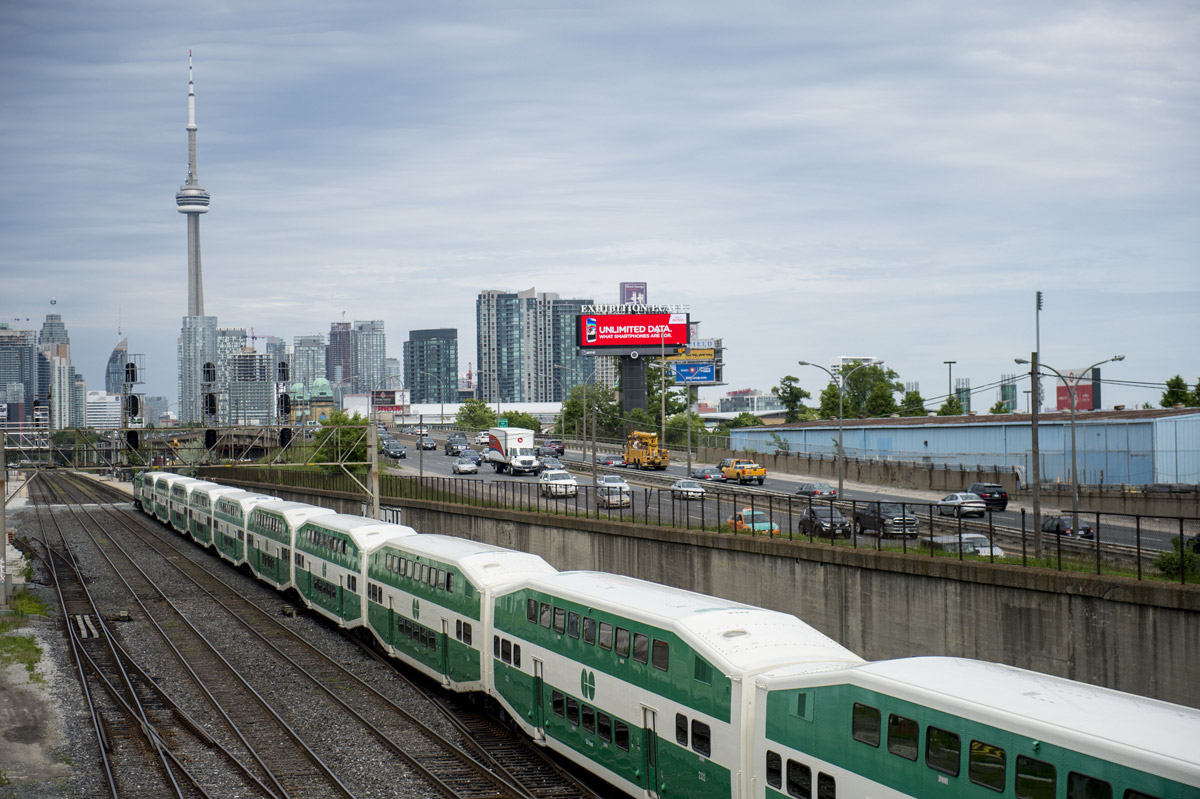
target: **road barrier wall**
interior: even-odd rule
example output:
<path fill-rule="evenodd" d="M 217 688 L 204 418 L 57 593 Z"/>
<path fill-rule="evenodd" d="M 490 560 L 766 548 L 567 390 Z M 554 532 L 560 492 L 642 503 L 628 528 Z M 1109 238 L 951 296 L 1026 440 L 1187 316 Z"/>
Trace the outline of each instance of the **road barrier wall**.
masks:
<path fill-rule="evenodd" d="M 419 499 L 386 498 L 385 507 L 400 509 L 402 522 L 422 532 L 446 534 L 538 554 L 557 568 L 609 571 L 791 613 L 870 660 L 926 655 L 945 655 L 1000 662 L 1200 708 L 1194 665 L 1200 661 L 1200 587 L 938 558 L 918 558 L 894 553 L 757 537 L 727 535 L 590 518 L 553 517 L 527 511 L 458 505 Z M 362 513 L 363 495 L 314 486 L 292 488 L 212 476 L 216 479 L 351 513 Z"/>

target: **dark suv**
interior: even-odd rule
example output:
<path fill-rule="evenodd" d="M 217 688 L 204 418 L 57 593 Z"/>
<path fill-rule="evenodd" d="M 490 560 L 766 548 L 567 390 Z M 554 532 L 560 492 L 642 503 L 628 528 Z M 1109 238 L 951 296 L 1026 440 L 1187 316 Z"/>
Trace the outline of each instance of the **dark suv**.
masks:
<path fill-rule="evenodd" d="M 859 534 L 869 531 L 875 531 L 882 536 L 904 536 L 915 537 L 919 532 L 919 518 L 904 508 L 901 503 L 881 502 L 870 502 L 856 505 L 853 510 L 855 531 Z"/>
<path fill-rule="evenodd" d="M 444 447 L 445 454 L 451 456 L 456 456 L 462 453 L 469 448 L 465 435 L 460 432 L 454 432 L 449 435 Z"/>
<path fill-rule="evenodd" d="M 978 482 L 970 485 L 965 491 L 978 495 L 983 500 L 988 510 L 993 511 L 1005 511 L 1008 501 L 1008 494 L 1002 485 L 994 483 L 986 483 Z"/>

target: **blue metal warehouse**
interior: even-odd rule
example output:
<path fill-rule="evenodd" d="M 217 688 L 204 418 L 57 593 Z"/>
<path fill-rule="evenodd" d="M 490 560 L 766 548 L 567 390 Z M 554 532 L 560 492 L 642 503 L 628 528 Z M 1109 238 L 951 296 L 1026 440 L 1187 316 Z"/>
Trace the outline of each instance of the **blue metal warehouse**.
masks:
<path fill-rule="evenodd" d="M 1096 411 L 1078 412 L 1076 430 L 1080 482 L 1090 484 L 1200 483 L 1200 408 Z M 993 416 L 907 417 L 845 420 L 843 434 L 846 457 L 953 465 L 1016 468 L 1024 480 L 1031 471 L 1031 416 L 1025 413 Z M 838 424 L 836 419 L 789 425 L 736 429 L 730 432 L 731 448 L 766 453 L 785 448 L 792 452 L 833 455 L 837 453 Z M 1039 445 L 1043 481 L 1070 481 L 1071 429 L 1069 412 L 1039 414 Z"/>

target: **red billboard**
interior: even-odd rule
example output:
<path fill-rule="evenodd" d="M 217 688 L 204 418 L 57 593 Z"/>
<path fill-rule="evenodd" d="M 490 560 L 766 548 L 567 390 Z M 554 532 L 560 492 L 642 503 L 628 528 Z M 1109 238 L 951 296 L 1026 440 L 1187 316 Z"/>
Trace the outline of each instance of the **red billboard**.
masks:
<path fill-rule="evenodd" d="M 649 313 L 645 314 L 585 314 L 580 316 L 577 342 L 580 347 L 586 349 L 608 348 L 643 349 L 652 355 L 655 348 L 679 346 L 686 346 L 688 342 L 688 315 L 684 313 Z"/>
<path fill-rule="evenodd" d="M 1076 410 L 1094 410 L 1093 403 L 1093 385 L 1089 382 L 1080 382 L 1076 390 Z M 1069 410 L 1071 406 L 1069 389 L 1060 383 L 1056 390 L 1057 410 Z"/>

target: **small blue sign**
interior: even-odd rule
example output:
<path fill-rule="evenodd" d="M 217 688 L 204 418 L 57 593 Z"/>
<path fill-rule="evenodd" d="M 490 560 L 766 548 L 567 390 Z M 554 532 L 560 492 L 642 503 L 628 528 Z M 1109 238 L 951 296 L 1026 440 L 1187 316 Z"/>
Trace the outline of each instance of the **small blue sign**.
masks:
<path fill-rule="evenodd" d="M 698 384 L 715 382 L 715 364 L 711 362 L 678 362 L 673 364 L 675 375 L 675 383 L 680 384 Z"/>

